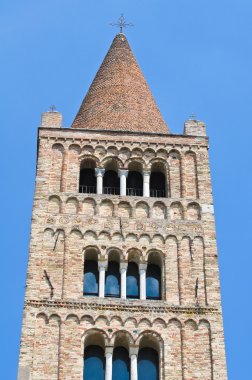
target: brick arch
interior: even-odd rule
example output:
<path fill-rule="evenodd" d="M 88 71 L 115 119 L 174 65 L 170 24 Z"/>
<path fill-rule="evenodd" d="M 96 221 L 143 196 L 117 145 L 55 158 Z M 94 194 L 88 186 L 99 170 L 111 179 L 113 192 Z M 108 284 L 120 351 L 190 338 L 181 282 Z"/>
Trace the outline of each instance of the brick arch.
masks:
<path fill-rule="evenodd" d="M 79 202 L 77 198 L 75 197 L 69 197 L 66 202 L 65 207 L 65 213 L 70 214 L 78 214 L 79 210 Z"/>
<path fill-rule="evenodd" d="M 87 322 L 92 325 L 96 324 L 95 323 L 94 318 L 92 316 L 88 315 L 83 315 L 80 319 L 80 323 L 83 324 L 81 323 L 85 324 L 85 322 Z"/>
<path fill-rule="evenodd" d="M 135 207 L 136 209 L 136 217 L 141 218 L 149 218 L 150 208 L 147 202 L 142 201 L 138 201 L 140 202 L 137 202 Z"/>
<path fill-rule="evenodd" d="M 76 152 L 78 155 L 81 153 L 81 146 L 75 143 L 74 144 L 70 144 L 68 148 L 68 151 L 72 151 L 71 150 Z"/>
<path fill-rule="evenodd" d="M 109 255 L 114 252 L 118 255 L 119 261 L 119 262 L 123 260 L 124 260 L 124 254 L 122 250 L 123 249 L 117 248 L 119 247 L 115 247 L 111 246 L 113 247 L 109 247 L 107 250 L 105 257 L 108 258 L 109 258 Z"/>
<path fill-rule="evenodd" d="M 119 168 L 123 168 L 124 164 L 124 163 L 119 157 L 115 156 L 108 156 L 103 159 L 102 158 L 101 165 L 102 167 L 106 169 L 106 166 L 112 162 L 112 163 L 114 162 L 116 166 L 117 170 L 119 170 Z"/>
<path fill-rule="evenodd" d="M 145 318 L 141 318 L 138 322 L 137 328 L 138 327 L 146 327 L 144 328 L 151 327 L 152 325 L 152 324 L 150 320 L 151 319 Z"/>
<path fill-rule="evenodd" d="M 110 324 L 109 320 L 106 316 L 102 315 L 98 316 L 95 320 L 95 324 L 99 324 L 101 327 L 101 324 L 104 324 L 104 326 L 109 326 Z"/>
<path fill-rule="evenodd" d="M 117 338 L 124 338 L 126 341 L 128 345 L 128 347 L 124 347 L 128 349 L 129 349 L 130 345 L 131 345 L 135 342 L 134 341 L 132 334 L 129 331 L 125 330 L 118 330 L 113 333 L 111 339 L 111 344 L 114 346 L 115 343 Z"/>
<path fill-rule="evenodd" d="M 80 320 L 78 316 L 75 314 L 69 314 L 65 319 L 66 322 L 69 321 L 73 322 L 79 325 L 80 324 Z"/>
<path fill-rule="evenodd" d="M 107 345 L 108 345 L 110 341 L 109 338 L 108 334 L 103 330 L 98 328 L 90 328 L 92 329 L 87 329 L 82 335 L 82 342 L 83 348 L 85 348 L 87 343 L 89 345 L 90 344 L 89 342 L 95 341 L 96 336 L 98 339 L 101 338 L 100 342 L 103 343 L 103 348 Z M 84 353 L 84 349 L 83 349 L 83 350 Z M 93 338 L 95 339 L 92 339 Z"/>
<path fill-rule="evenodd" d="M 56 214 L 61 213 L 62 209 L 62 201 L 60 196 L 56 195 L 51 195 L 48 200 L 48 212 Z"/>
<path fill-rule="evenodd" d="M 41 312 L 37 314 L 36 317 L 37 321 L 39 319 L 44 320 L 45 324 L 48 324 L 49 322 L 49 318 L 45 313 Z"/>
<path fill-rule="evenodd" d="M 126 257 L 128 261 L 130 260 L 136 263 L 137 264 L 141 263 L 140 262 L 143 258 L 143 253 L 140 249 L 136 248 L 129 248 L 126 252 Z"/>
<path fill-rule="evenodd" d="M 128 318 L 124 321 L 124 327 L 127 323 L 128 325 L 131 324 L 135 327 L 137 327 L 137 322 L 136 318 L 130 317 Z"/>
<path fill-rule="evenodd" d="M 184 209 L 182 204 L 180 203 L 182 202 L 172 202 L 169 209 L 169 214 L 170 220 L 183 220 L 184 218 Z"/>
<path fill-rule="evenodd" d="M 141 173 L 142 175 L 142 171 L 147 168 L 146 163 L 144 159 L 139 157 L 132 157 L 127 160 L 126 160 L 125 164 L 125 168 L 129 170 L 131 170 L 128 168 L 134 164 L 138 165 L 139 169 L 138 169 Z"/>
<path fill-rule="evenodd" d="M 93 162 L 94 168 L 96 167 L 100 167 L 101 166 L 101 162 L 100 162 L 99 158 L 92 154 L 86 155 L 88 154 L 80 154 L 79 159 L 80 169 L 82 168 L 86 161 L 89 162 L 87 161 Z"/>
<path fill-rule="evenodd" d="M 84 145 L 81 150 L 82 152 L 82 154 L 93 154 L 95 150 L 93 146 L 91 145 Z M 85 153 L 86 152 L 88 153 Z"/>
<path fill-rule="evenodd" d="M 116 326 L 119 322 L 120 326 L 123 326 L 123 321 L 121 317 L 117 316 L 114 316 L 110 318 L 110 325 L 113 325 L 113 321 L 117 322 L 116 323 Z"/>
<path fill-rule="evenodd" d="M 69 236 L 73 238 L 83 239 L 83 235 L 81 231 L 82 230 L 76 229 L 78 228 L 73 228 L 70 232 Z"/>
<path fill-rule="evenodd" d="M 97 260 L 102 257 L 101 251 L 97 245 L 87 245 L 89 246 L 85 246 L 85 248 L 83 250 L 84 261 L 86 259 L 86 255 L 87 257 L 90 253 L 91 257 L 92 257 L 96 260 Z"/>
<path fill-rule="evenodd" d="M 158 201 L 153 204 L 152 213 L 152 217 L 156 219 L 166 219 L 167 217 L 167 209 L 165 203 L 160 201 Z"/>
<path fill-rule="evenodd" d="M 161 158 L 165 160 L 167 160 L 168 156 L 168 151 L 165 149 L 161 148 L 159 149 L 158 149 L 156 153 L 156 157 L 159 159 Z"/>
<path fill-rule="evenodd" d="M 163 328 L 167 327 L 167 325 L 166 321 L 162 318 L 156 318 L 152 321 L 151 326 L 154 327 L 158 327 L 158 325 L 160 325 L 162 329 Z"/>
<path fill-rule="evenodd" d="M 187 205 L 187 219 L 190 220 L 201 220 L 201 209 L 200 205 L 196 202 L 192 202 Z"/>

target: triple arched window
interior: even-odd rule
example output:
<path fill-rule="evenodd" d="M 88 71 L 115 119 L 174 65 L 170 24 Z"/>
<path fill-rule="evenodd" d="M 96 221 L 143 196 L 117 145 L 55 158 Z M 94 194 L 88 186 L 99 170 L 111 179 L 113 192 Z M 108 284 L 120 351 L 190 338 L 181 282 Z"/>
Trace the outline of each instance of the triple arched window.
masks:
<path fill-rule="evenodd" d="M 90 345 L 85 348 L 84 357 L 84 365 L 83 380 L 105 380 L 106 367 L 105 354 L 104 350 L 101 346 L 95 345 Z M 144 347 L 138 351 L 137 368 L 138 380 L 159 380 L 159 357 L 158 353 L 154 348 Z M 124 347 L 119 346 L 115 348 L 114 347 L 112 359 L 112 377 L 110 371 L 109 377 L 113 380 L 130 380 L 131 364 L 128 350 Z"/>
<path fill-rule="evenodd" d="M 157 197 L 164 197 L 168 196 L 167 169 L 163 162 L 154 162 L 149 170 L 144 170 L 142 163 L 135 161 L 133 161 L 129 164 L 127 169 L 119 169 L 119 165 L 115 158 L 106 162 L 105 167 L 98 167 L 94 159 L 89 158 L 83 160 L 80 167 L 79 184 L 79 192 L 82 193 L 118 195 Z"/>
<path fill-rule="evenodd" d="M 161 266 L 154 259 L 154 263 L 151 255 L 148 263 L 145 267 L 144 291 L 146 292 L 143 297 L 140 297 L 141 293 L 143 296 L 143 288 L 141 292 L 141 286 L 143 286 L 143 282 L 140 282 L 139 266 L 135 261 L 130 261 L 127 265 L 126 276 L 123 275 L 120 269 L 120 263 L 114 259 L 108 261 L 106 270 L 104 264 L 99 272 L 97 255 L 92 255 L 88 255 L 84 263 L 84 281 L 83 294 L 86 296 L 98 296 L 105 297 L 135 299 L 143 299 L 158 300 L 162 299 L 162 288 L 161 283 L 162 275 Z M 99 292 L 99 286 L 104 286 L 104 292 Z M 106 273 L 102 276 L 102 270 Z"/>

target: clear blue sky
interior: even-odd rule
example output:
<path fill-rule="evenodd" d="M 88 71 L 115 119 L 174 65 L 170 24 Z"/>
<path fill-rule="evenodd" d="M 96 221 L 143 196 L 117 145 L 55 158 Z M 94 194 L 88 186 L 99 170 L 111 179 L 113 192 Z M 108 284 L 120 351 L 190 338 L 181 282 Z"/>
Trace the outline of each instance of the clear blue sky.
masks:
<path fill-rule="evenodd" d="M 119 1 L 113 0 L 0 0 L 0 36 L 1 110 L 0 114 L 1 138 L 1 258 L 0 295 L 1 299 L 0 360 L 0 380 L 16 379 L 31 216 L 35 173 L 37 128 L 40 123 L 40 114 L 53 103 L 63 114 L 65 127 L 69 127 L 88 88 L 116 32 L 109 23 L 117 20 L 121 12 L 136 26 L 127 31 L 128 39 L 155 97 L 163 115 L 173 133 L 182 133 L 183 123 L 193 111 L 200 120 L 206 121 L 211 147 L 211 164 L 217 225 L 227 358 L 230 380 L 251 380 L 251 314 L 251 269 L 252 265 L 251 240 L 251 149 L 252 129 L 251 125 L 252 95 L 252 0 L 123 0 Z"/>

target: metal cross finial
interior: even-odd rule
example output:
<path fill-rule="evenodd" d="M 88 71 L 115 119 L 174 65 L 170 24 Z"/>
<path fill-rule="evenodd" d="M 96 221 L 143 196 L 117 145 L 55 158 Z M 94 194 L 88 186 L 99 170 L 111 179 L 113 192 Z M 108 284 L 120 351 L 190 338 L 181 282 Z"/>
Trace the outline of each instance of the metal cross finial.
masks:
<path fill-rule="evenodd" d="M 56 106 L 55 105 L 51 105 L 49 108 L 50 112 L 56 112 Z"/>
<path fill-rule="evenodd" d="M 127 27 L 131 27 L 135 25 L 131 23 L 126 23 L 126 21 L 123 14 L 121 14 L 121 15 L 117 22 L 116 23 L 112 23 L 109 25 L 114 26 L 116 26 L 120 28 L 120 33 L 123 33 L 123 29 Z"/>

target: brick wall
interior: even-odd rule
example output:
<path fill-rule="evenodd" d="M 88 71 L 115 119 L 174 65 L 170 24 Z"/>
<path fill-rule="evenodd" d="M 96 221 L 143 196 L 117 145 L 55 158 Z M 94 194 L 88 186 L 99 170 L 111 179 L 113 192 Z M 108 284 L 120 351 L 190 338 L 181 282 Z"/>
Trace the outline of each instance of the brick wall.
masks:
<path fill-rule="evenodd" d="M 19 380 L 81 380 L 83 375 L 83 354 L 86 340 L 99 332 L 106 346 L 113 346 L 118 337 L 124 336 L 129 347 L 138 347 L 144 336 L 157 347 L 160 358 L 160 380 L 223 380 L 227 379 L 226 370 L 219 281 L 218 260 L 215 235 L 215 226 L 208 155 L 208 139 L 204 136 L 135 134 L 48 128 L 40 128 L 39 133 L 39 147 L 33 212 L 25 305 L 20 353 Z M 89 297 L 83 297 L 83 274 L 86 253 L 94 251 L 99 260 L 107 261 L 110 253 L 115 252 L 123 263 L 133 257 L 139 263 L 147 263 L 150 257 L 157 257 L 162 266 L 162 300 L 129 300 Z M 133 163 L 137 163 L 145 170 L 151 170 L 152 165 L 161 165 L 167 181 L 168 198 L 156 198 L 82 194 L 78 193 L 80 165 L 85 158 L 93 159 L 96 167 L 105 167 L 107 162 L 115 160 L 120 168 L 127 168 Z M 195 296 L 196 281 L 198 285 L 197 300 Z M 45 270 L 50 280 L 45 277 Z"/>

